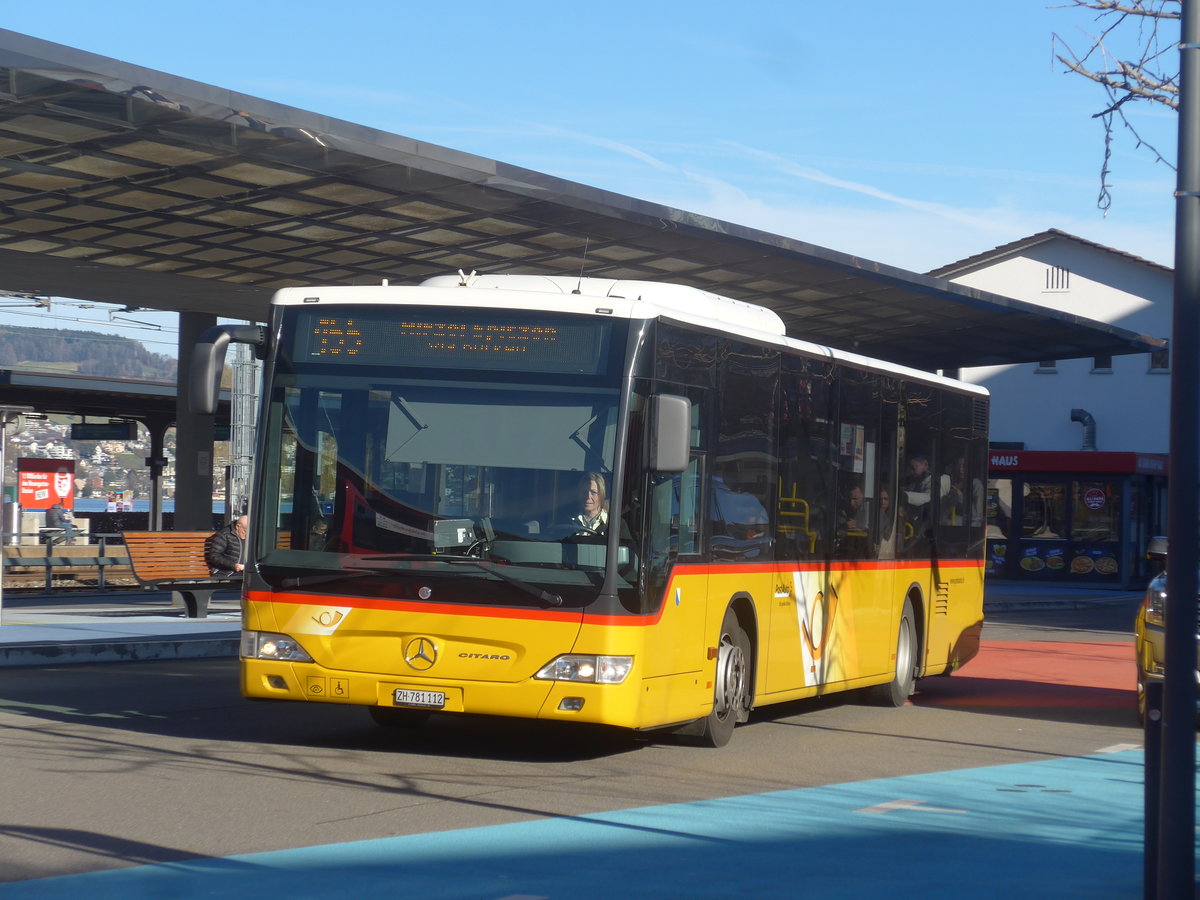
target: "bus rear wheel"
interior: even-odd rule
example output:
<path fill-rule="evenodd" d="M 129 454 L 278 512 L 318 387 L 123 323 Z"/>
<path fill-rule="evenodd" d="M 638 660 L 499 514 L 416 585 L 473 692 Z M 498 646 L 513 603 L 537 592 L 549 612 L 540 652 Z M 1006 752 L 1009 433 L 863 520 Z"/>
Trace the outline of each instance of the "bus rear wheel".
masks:
<path fill-rule="evenodd" d="M 917 648 L 916 628 L 911 600 L 906 599 L 899 623 L 896 644 L 894 673 L 891 681 L 880 685 L 876 685 L 866 689 L 866 697 L 873 705 L 902 707 L 915 689 L 915 679 Z"/>
<path fill-rule="evenodd" d="M 701 720 L 697 743 L 703 746 L 717 748 L 725 746 L 731 738 L 736 723 L 747 721 L 752 701 L 750 693 L 750 642 L 733 609 L 729 608 L 724 615 L 718 647 L 717 663 L 714 681 L 714 699 L 712 712 Z"/>

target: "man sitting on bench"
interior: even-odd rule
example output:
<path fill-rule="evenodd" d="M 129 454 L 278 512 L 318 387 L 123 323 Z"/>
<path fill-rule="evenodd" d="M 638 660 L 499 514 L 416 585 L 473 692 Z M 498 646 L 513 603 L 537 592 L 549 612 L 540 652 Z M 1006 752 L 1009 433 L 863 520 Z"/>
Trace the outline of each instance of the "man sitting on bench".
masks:
<path fill-rule="evenodd" d="M 77 529 L 73 522 L 72 514 L 68 510 L 64 509 L 61 503 L 56 503 L 46 511 L 46 529 L 58 529 L 62 534 L 57 534 L 50 530 L 47 538 L 50 543 L 58 543 L 73 544 Z"/>
<path fill-rule="evenodd" d="M 242 516 L 219 529 L 205 541 L 205 559 L 209 566 L 211 575 L 218 577 L 230 576 L 241 573 L 245 568 L 242 561 L 244 545 L 248 529 L 248 516 Z"/>

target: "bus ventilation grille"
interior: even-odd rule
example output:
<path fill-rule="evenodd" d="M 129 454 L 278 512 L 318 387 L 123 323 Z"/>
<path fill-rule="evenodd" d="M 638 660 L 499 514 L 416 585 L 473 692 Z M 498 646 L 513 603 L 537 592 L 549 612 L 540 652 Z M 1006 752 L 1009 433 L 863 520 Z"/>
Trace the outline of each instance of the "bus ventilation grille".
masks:
<path fill-rule="evenodd" d="M 948 615 L 949 609 L 949 585 L 945 582 L 938 582 L 936 585 L 935 600 L 935 615 L 943 616 Z"/>

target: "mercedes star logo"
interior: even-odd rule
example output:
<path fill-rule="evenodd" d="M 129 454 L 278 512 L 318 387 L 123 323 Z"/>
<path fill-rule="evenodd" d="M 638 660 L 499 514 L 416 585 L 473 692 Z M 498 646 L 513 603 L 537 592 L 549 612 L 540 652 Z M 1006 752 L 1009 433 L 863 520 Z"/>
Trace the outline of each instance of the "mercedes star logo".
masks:
<path fill-rule="evenodd" d="M 437 657 L 437 650 L 433 641 L 427 637 L 418 637 L 409 641 L 405 648 L 405 660 L 409 666 L 418 671 L 424 671 L 429 669 L 435 664 Z"/>

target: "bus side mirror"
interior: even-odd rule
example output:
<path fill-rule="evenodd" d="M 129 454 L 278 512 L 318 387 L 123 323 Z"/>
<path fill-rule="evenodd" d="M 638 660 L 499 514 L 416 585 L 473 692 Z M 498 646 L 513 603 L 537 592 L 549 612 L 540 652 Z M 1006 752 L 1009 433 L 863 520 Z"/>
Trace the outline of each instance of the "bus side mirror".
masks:
<path fill-rule="evenodd" d="M 190 412 L 201 415 L 212 415 L 216 409 L 226 350 L 229 343 L 247 343 L 255 346 L 258 358 L 264 358 L 267 341 L 265 327 L 256 325 L 219 325 L 204 331 L 193 350 L 190 373 L 191 377 L 188 400 Z"/>
<path fill-rule="evenodd" d="M 1168 542 L 1166 536 L 1154 536 L 1149 539 L 1146 550 L 1146 556 L 1147 560 L 1152 560 L 1165 561 L 1167 557 L 1168 547 Z"/>
<path fill-rule="evenodd" d="M 649 459 L 649 470 L 662 473 L 681 473 L 687 469 L 690 459 L 691 403 L 683 396 L 662 394 L 650 397 L 650 410 L 652 426 Z"/>

